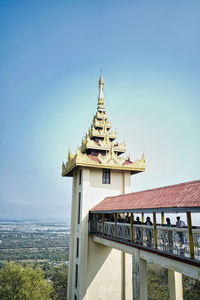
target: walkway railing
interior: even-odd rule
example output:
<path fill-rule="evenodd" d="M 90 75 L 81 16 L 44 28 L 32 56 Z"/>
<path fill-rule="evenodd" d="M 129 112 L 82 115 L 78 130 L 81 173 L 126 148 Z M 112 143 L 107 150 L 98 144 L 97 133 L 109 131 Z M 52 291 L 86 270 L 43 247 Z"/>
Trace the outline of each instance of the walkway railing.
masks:
<path fill-rule="evenodd" d="M 165 252 L 169 254 L 174 254 L 189 258 L 191 255 L 191 248 L 188 237 L 188 228 L 181 228 L 161 226 L 157 226 L 155 231 L 153 226 L 141 225 L 133 224 L 133 225 L 126 223 L 102 222 L 100 221 L 96 222 L 91 220 L 90 228 L 91 233 L 95 233 L 103 235 L 107 237 L 115 238 L 117 240 L 124 241 L 128 241 L 134 244 L 140 245 L 144 247 L 156 249 L 160 251 Z M 192 229 L 192 233 L 194 249 L 194 259 L 200 260 L 200 229 Z"/>

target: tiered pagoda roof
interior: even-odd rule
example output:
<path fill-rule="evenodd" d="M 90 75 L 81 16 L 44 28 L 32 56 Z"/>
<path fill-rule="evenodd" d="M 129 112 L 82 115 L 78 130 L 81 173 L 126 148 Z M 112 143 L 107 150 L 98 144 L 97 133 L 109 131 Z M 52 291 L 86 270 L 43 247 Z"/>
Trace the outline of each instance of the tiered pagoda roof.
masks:
<path fill-rule="evenodd" d="M 125 141 L 121 143 L 116 142 L 117 132 L 116 130 L 110 131 L 111 127 L 111 123 L 108 119 L 105 109 L 104 104 L 104 96 L 103 91 L 104 83 L 103 78 L 104 77 L 100 76 L 99 83 L 99 91 L 97 111 L 93 118 L 91 126 L 88 131 L 86 135 L 82 140 L 81 146 L 77 150 L 75 155 L 72 154 L 69 149 L 68 156 L 68 161 L 62 164 L 62 176 L 73 176 L 73 169 L 79 166 L 110 169 L 121 170 L 129 170 L 133 174 L 144 171 L 145 169 L 145 159 L 143 154 L 140 160 L 136 159 L 133 163 L 128 157 L 120 156 L 126 152 L 126 145 Z"/>

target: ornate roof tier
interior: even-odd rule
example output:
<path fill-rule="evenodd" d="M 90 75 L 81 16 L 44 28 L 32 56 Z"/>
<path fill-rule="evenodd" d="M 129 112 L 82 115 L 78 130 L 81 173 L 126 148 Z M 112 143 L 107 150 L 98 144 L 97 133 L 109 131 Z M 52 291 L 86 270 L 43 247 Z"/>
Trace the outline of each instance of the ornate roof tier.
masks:
<path fill-rule="evenodd" d="M 107 114 L 103 112 L 97 111 L 96 115 L 97 119 L 101 119 L 102 121 L 103 117 L 106 121 L 108 118 Z"/>
<path fill-rule="evenodd" d="M 130 171 L 132 175 L 141 172 L 145 170 L 145 158 L 143 153 L 142 158 L 138 160 L 138 159 L 133 162 L 128 159 L 122 158 L 124 157 L 119 157 L 114 151 L 110 149 L 110 151 L 105 155 L 103 155 L 99 154 L 98 156 L 90 155 L 81 152 L 80 148 L 78 148 L 76 153 L 74 156 L 69 150 L 68 159 L 68 160 L 65 165 L 63 161 L 62 168 L 62 176 L 73 176 L 73 172 L 74 168 L 78 166 L 108 169 L 121 170 L 126 171 Z"/>
<path fill-rule="evenodd" d="M 109 150 L 112 144 L 115 152 L 123 153 L 126 152 L 126 144 L 124 140 L 124 142 L 120 144 L 116 143 L 112 143 L 110 140 L 110 137 L 108 133 L 103 140 L 99 140 L 98 142 L 94 140 L 90 139 L 91 138 L 87 135 L 88 136 L 84 139 L 82 139 L 82 143 L 81 150 L 83 154 L 86 150 L 87 149 L 91 149 L 102 150 L 102 148 L 105 150 L 109 151 Z"/>
<path fill-rule="evenodd" d="M 103 130 L 99 130 L 95 129 L 96 128 L 92 126 L 90 130 L 89 128 L 88 134 L 90 138 L 97 137 L 105 137 L 107 134 L 111 140 L 117 139 L 116 138 L 117 134 L 117 130 L 115 128 L 115 130 L 111 132 L 112 131 L 107 131 L 107 128 L 106 131 L 102 129 Z"/>
<path fill-rule="evenodd" d="M 107 127 L 105 128 L 110 129 L 111 127 L 111 122 L 109 121 L 104 120 L 106 119 L 98 120 L 97 119 L 95 116 L 93 123 L 94 127 L 98 128 L 102 128 Z"/>
<path fill-rule="evenodd" d="M 98 100 L 97 111 L 93 119 L 91 127 L 86 135 L 82 140 L 81 147 L 77 149 L 75 156 L 69 150 L 68 155 L 68 161 L 62 164 L 62 176 L 73 176 L 73 171 L 77 166 L 81 166 L 99 168 L 105 168 L 119 170 L 129 171 L 133 174 L 144 171 L 145 169 L 145 159 L 143 154 L 140 160 L 136 160 L 133 162 L 126 158 L 120 155 L 126 152 L 126 142 L 120 143 L 115 142 L 117 134 L 116 130 L 110 132 L 111 124 L 105 111 L 104 104 L 104 98 L 103 89 L 104 83 L 103 78 L 104 77 L 100 76 L 99 83 L 99 93 Z"/>

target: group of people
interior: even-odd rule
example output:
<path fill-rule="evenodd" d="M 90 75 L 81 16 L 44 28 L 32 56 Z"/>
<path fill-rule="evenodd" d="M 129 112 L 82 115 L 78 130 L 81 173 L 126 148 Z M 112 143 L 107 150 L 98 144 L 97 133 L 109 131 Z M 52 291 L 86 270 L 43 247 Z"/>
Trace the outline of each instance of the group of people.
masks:
<path fill-rule="evenodd" d="M 177 216 L 176 227 L 178 228 L 182 228 L 186 227 L 186 225 L 184 221 L 180 219 L 180 216 Z M 179 241 L 182 246 L 184 243 L 184 235 L 182 231 L 179 232 L 179 230 L 177 233 L 179 237 Z M 166 227 L 172 227 L 172 226 L 171 222 L 169 218 L 166 218 L 166 223 L 167 221 Z M 169 244 L 173 243 L 172 242 L 172 232 L 169 232 L 168 235 Z"/>
<path fill-rule="evenodd" d="M 137 215 L 136 220 L 133 220 L 133 224 L 138 225 L 147 225 L 152 226 L 153 224 L 149 216 L 146 217 L 146 221 L 143 223 L 141 222 L 139 217 Z M 117 223 L 126 223 L 130 224 L 130 218 L 131 218 L 129 213 L 127 213 L 124 218 L 119 214 L 117 216 Z M 177 219 L 175 227 L 180 228 L 182 228 L 186 226 L 185 222 L 179 218 L 181 217 L 179 216 L 178 215 L 176 219 Z M 153 233 L 151 229 L 147 229 L 146 231 L 147 237 L 147 244 L 150 245 L 151 245 L 152 241 L 152 235 Z M 182 231 L 178 231 L 177 233 L 178 235 L 180 244 L 183 245 L 184 243 L 184 235 Z M 137 228 L 136 226 L 136 241 L 141 241 L 141 239 L 142 237 L 140 228 Z M 173 238 L 172 231 L 169 231 L 168 234 L 168 238 L 169 246 L 171 247 L 173 243 Z M 115 222 L 115 219 L 113 214 L 106 216 L 106 221 L 113 222 Z M 166 227 L 172 227 L 175 226 L 171 224 L 171 221 L 169 217 L 167 217 L 166 220 Z"/>

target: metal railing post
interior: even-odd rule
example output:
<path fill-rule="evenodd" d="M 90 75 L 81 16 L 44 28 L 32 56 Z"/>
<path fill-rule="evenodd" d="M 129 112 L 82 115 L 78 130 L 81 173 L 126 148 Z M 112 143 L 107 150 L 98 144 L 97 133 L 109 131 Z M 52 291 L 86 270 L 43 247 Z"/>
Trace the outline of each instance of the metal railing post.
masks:
<path fill-rule="evenodd" d="M 154 237 L 154 241 L 155 249 L 157 249 L 157 238 L 156 223 L 156 214 L 157 213 L 153 212 L 153 225 Z"/>
<path fill-rule="evenodd" d="M 191 214 L 190 212 L 186 212 L 187 216 L 187 222 L 188 232 L 189 246 L 190 254 L 190 258 L 194 258 L 194 245 L 193 240 L 192 227 Z"/>
<path fill-rule="evenodd" d="M 102 213 L 102 235 L 104 235 L 104 227 L 105 215 L 106 214 Z"/>
<path fill-rule="evenodd" d="M 144 213 L 142 211 L 142 223 L 144 223 Z"/>
<path fill-rule="evenodd" d="M 132 212 L 130 218 L 131 232 L 131 242 L 133 242 L 133 214 Z"/>
<path fill-rule="evenodd" d="M 163 226 L 164 224 L 164 212 L 161 212 L 161 220 Z"/>
<path fill-rule="evenodd" d="M 115 234 L 115 238 L 117 238 L 117 213 L 114 214 L 115 224 L 115 228 L 114 226 Z"/>

